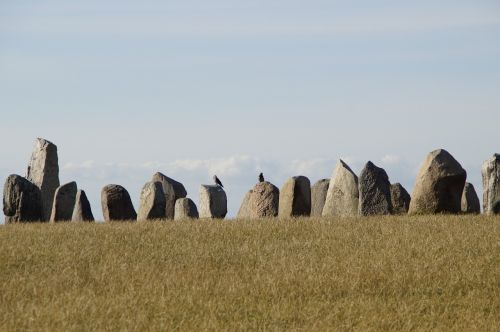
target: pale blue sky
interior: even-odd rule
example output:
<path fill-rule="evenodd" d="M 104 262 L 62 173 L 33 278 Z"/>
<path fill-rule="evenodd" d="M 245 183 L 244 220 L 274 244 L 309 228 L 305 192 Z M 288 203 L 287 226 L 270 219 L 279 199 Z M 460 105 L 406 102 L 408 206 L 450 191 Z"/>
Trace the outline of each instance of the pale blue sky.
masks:
<path fill-rule="evenodd" d="M 235 215 L 245 191 L 252 187 L 260 169 L 280 188 L 286 177 L 301 174 L 313 180 L 329 177 L 337 158 L 345 157 L 357 172 L 368 159 L 387 169 L 392 182 L 402 182 L 411 193 L 416 170 L 428 151 L 444 147 L 463 164 L 480 195 L 480 164 L 500 148 L 500 2 L 483 0 L 467 1 L 334 1 L 318 0 L 238 1 L 232 0 L 196 1 L 14 1 L 0 0 L 0 136 L 1 144 L 0 178 L 12 173 L 24 174 L 35 137 L 45 137 L 59 146 L 62 182 L 74 180 L 89 194 L 95 215 L 100 217 L 99 190 L 109 182 L 126 185 L 136 205 L 140 189 L 154 171 L 160 170 L 186 184 L 189 196 L 198 202 L 198 184 L 211 181 L 211 174 L 216 172 L 228 188 L 230 215 Z"/>

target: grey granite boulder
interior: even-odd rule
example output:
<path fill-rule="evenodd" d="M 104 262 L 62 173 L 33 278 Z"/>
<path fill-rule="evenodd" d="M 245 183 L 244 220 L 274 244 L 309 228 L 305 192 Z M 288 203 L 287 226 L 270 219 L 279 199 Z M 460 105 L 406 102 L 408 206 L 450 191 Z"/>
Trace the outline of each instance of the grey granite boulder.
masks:
<path fill-rule="evenodd" d="M 145 184 L 141 192 L 140 199 L 140 205 L 137 218 L 139 220 L 144 220 L 165 219 L 166 199 L 161 183 L 152 181 Z"/>
<path fill-rule="evenodd" d="M 91 208 L 90 203 L 86 195 L 85 191 L 81 190 L 78 190 L 75 201 L 75 204 L 71 220 L 77 222 L 90 222 L 94 221 L 94 217 Z"/>
<path fill-rule="evenodd" d="M 200 218 L 217 218 L 222 219 L 226 216 L 227 212 L 227 198 L 226 194 L 224 190 L 221 186 L 217 185 L 201 185 L 199 190 L 200 208 L 199 212 Z"/>
<path fill-rule="evenodd" d="M 279 217 L 287 217 L 310 216 L 311 208 L 311 189 L 310 180 L 304 176 L 296 176 L 287 180 L 280 192 L 279 199 Z"/>
<path fill-rule="evenodd" d="M 137 215 L 132 203 L 130 196 L 127 190 L 123 186 L 111 184 L 104 187 L 101 192 L 101 201 L 103 216 L 105 221 L 131 221 L 137 219 Z"/>
<path fill-rule="evenodd" d="M 43 220 L 42 207 L 42 203 L 40 189 L 28 180 L 18 175 L 10 175 L 6 180 L 4 187 L 3 200 L 3 212 L 6 217 L 5 220 L 6 223 L 24 222 L 35 222 Z"/>
<path fill-rule="evenodd" d="M 480 209 L 480 201 L 478 196 L 473 185 L 470 183 L 466 182 L 464 188 L 461 200 L 461 211 L 465 213 L 475 214 L 479 214 L 481 212 Z"/>
<path fill-rule="evenodd" d="M 28 166 L 26 178 L 39 188 L 41 190 L 43 221 L 49 221 L 55 192 L 60 185 L 59 178 L 59 172 L 57 146 L 47 140 L 40 138 L 35 141 L 35 146 Z"/>
<path fill-rule="evenodd" d="M 356 175 L 344 161 L 339 160 L 331 177 L 325 203 L 322 214 L 324 216 L 349 217 L 353 217 L 358 215 L 359 196 L 358 179 Z"/>
<path fill-rule="evenodd" d="M 461 200 L 467 174 L 466 172 L 450 153 L 445 150 L 441 149 L 430 152 L 427 156 L 419 171 L 413 192 L 409 210 L 410 215 L 411 214 L 461 213 Z"/>
<path fill-rule="evenodd" d="M 484 213 L 491 215 L 494 214 L 500 214 L 500 154 L 494 154 L 494 156 L 483 163 L 482 170 L 483 194 L 483 207 Z"/>
<path fill-rule="evenodd" d="M 316 217 L 321 217 L 325 203 L 329 185 L 330 181 L 329 179 L 321 179 L 314 184 L 311 188 L 311 216 Z"/>
<path fill-rule="evenodd" d="M 54 196 L 53 205 L 51 212 L 50 222 L 67 221 L 71 221 L 76 199 L 77 191 L 77 186 L 76 182 L 71 182 L 61 186 L 57 188 Z"/>
<path fill-rule="evenodd" d="M 165 210 L 165 214 L 164 218 L 169 219 L 174 219 L 175 203 L 177 199 L 186 197 L 187 193 L 183 184 L 174 180 L 159 172 L 156 172 L 152 178 L 152 182 L 160 182 L 165 196 L 165 201 L 166 205 Z"/>
<path fill-rule="evenodd" d="M 199 217 L 198 209 L 197 209 L 196 205 L 191 199 L 187 198 L 180 198 L 176 201 L 175 206 L 175 215 L 174 219 L 176 220 L 191 219 L 198 219 Z"/>
<path fill-rule="evenodd" d="M 411 200 L 411 196 L 403 186 L 399 183 L 391 184 L 391 199 L 393 207 L 393 214 L 407 214 Z"/>
<path fill-rule="evenodd" d="M 392 213 L 393 208 L 391 198 L 391 185 L 387 173 L 383 169 L 378 167 L 369 161 L 360 173 L 359 182 L 359 215 L 363 216 L 378 215 L 388 215 Z"/>

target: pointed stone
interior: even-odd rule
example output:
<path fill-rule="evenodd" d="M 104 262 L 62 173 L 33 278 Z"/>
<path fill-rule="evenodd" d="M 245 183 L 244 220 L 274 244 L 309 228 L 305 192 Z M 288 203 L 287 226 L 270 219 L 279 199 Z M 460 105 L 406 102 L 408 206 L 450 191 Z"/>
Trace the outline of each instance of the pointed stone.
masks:
<path fill-rule="evenodd" d="M 227 198 L 226 194 L 224 190 L 221 186 L 215 185 L 201 185 L 199 190 L 200 202 L 199 206 L 200 208 L 199 215 L 200 213 L 200 218 L 217 218 L 222 219 L 226 216 L 227 212 Z"/>
<path fill-rule="evenodd" d="M 57 188 L 55 193 L 53 202 L 53 206 L 51 210 L 51 215 L 50 222 L 67 221 L 71 221 L 76 199 L 77 190 L 77 186 L 76 182 L 71 182 L 61 186 Z"/>
<path fill-rule="evenodd" d="M 103 215 L 105 221 L 132 221 L 137 219 L 137 215 L 132 203 L 130 196 L 127 190 L 123 186 L 111 184 L 104 187 L 101 192 L 101 200 Z"/>
<path fill-rule="evenodd" d="M 240 206 L 237 216 L 238 219 L 246 219 L 250 218 L 251 211 L 250 202 L 253 191 L 254 190 L 249 190 L 246 194 Z"/>
<path fill-rule="evenodd" d="M 289 217 L 310 216 L 311 208 L 311 189 L 310 180 L 304 176 L 296 176 L 287 180 L 280 192 L 279 199 L 279 216 L 285 218 Z"/>
<path fill-rule="evenodd" d="M 358 215 L 359 196 L 358 179 L 356 175 L 345 162 L 339 160 L 330 180 L 329 186 L 322 214 L 323 216 L 348 217 L 354 217 Z"/>
<path fill-rule="evenodd" d="M 407 214 L 411 200 L 411 197 L 405 188 L 399 183 L 391 184 L 391 199 L 393 207 L 393 214 Z"/>
<path fill-rule="evenodd" d="M 466 213 L 475 214 L 479 214 L 480 212 L 480 203 L 479 198 L 475 190 L 474 186 L 470 183 L 466 182 L 464 188 L 461 200 L 461 208 L 462 212 Z"/>
<path fill-rule="evenodd" d="M 175 220 L 192 219 L 197 219 L 199 218 L 199 214 L 196 205 L 191 199 L 187 198 L 180 198 L 176 201 L 175 208 Z"/>
<path fill-rule="evenodd" d="M 450 153 L 443 149 L 430 152 L 427 156 L 419 171 L 413 192 L 409 210 L 409 214 L 426 214 L 449 213 L 461 213 L 461 200 L 467 174 L 466 172 Z"/>
<path fill-rule="evenodd" d="M 26 178 L 38 187 L 41 190 L 43 221 L 49 221 L 55 192 L 60 185 L 59 178 L 59 170 L 58 161 L 57 146 L 47 140 L 41 138 L 37 138 L 34 149 L 28 166 Z"/>
<path fill-rule="evenodd" d="M 91 208 L 90 203 L 86 195 L 85 191 L 81 190 L 78 190 L 76 197 L 74 209 L 72 215 L 72 221 L 79 222 L 90 222 L 94 221 L 94 217 Z"/>
<path fill-rule="evenodd" d="M 384 169 L 378 167 L 369 161 L 360 173 L 359 182 L 359 215 L 363 216 L 378 215 L 388 215 L 392 213 L 391 186 L 388 176 Z"/>
<path fill-rule="evenodd" d="M 483 163 L 482 170 L 483 194 L 483 209 L 485 214 L 491 215 L 496 214 L 500 214 L 500 154 L 494 154 L 494 156 Z"/>
<path fill-rule="evenodd" d="M 138 220 L 147 220 L 164 219 L 165 217 L 166 202 L 165 195 L 162 188 L 162 184 L 159 182 L 147 182 L 144 186 L 141 192 L 140 199 L 140 207 L 138 213 Z"/>
<path fill-rule="evenodd" d="M 152 182 L 160 182 L 165 196 L 166 207 L 165 208 L 165 219 L 174 219 L 175 203 L 177 199 L 186 197 L 187 193 L 183 184 L 174 180 L 159 172 L 156 172 L 152 178 Z"/>
<path fill-rule="evenodd" d="M 18 175 L 10 175 L 6 180 L 4 187 L 3 200 L 3 211 L 6 218 L 5 223 L 26 222 L 37 222 L 43 220 L 42 207 L 42 203 L 40 189 L 28 180 Z"/>
<path fill-rule="evenodd" d="M 330 181 L 329 179 L 323 179 L 316 182 L 311 188 L 311 217 L 321 217 L 322 213 L 326 200 L 326 198 Z"/>

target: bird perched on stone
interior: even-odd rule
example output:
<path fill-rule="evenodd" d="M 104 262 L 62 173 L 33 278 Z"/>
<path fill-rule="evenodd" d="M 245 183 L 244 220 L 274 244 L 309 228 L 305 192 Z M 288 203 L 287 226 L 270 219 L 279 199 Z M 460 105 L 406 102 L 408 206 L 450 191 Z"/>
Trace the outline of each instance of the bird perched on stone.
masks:
<path fill-rule="evenodd" d="M 223 185 L 216 175 L 214 175 L 213 178 L 214 182 L 221 187 L 225 187 Z"/>
<path fill-rule="evenodd" d="M 265 180 L 262 172 L 261 174 L 260 172 L 259 177 L 259 182 L 264 182 Z"/>

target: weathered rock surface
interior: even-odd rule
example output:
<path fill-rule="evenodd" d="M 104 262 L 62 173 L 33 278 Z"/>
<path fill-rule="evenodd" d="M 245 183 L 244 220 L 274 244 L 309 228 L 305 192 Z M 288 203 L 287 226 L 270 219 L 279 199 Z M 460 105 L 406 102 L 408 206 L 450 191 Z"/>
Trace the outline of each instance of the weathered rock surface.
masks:
<path fill-rule="evenodd" d="M 461 200 L 461 211 L 465 213 L 475 214 L 479 214 L 480 212 L 480 201 L 478 196 L 473 185 L 470 183 L 466 182 L 464 188 Z"/>
<path fill-rule="evenodd" d="M 500 154 L 494 154 L 494 156 L 483 163 L 482 170 L 483 194 L 483 207 L 484 213 L 491 215 L 494 214 L 500 214 Z"/>
<path fill-rule="evenodd" d="M 165 208 L 165 219 L 174 219 L 175 203 L 177 199 L 186 197 L 187 193 L 183 184 L 174 180 L 159 172 L 156 172 L 152 178 L 152 182 L 160 182 L 165 196 L 166 207 Z"/>
<path fill-rule="evenodd" d="M 251 212 L 250 202 L 253 191 L 254 190 L 249 190 L 246 194 L 240 206 L 237 216 L 238 219 L 243 219 L 250 218 L 250 210 Z"/>
<path fill-rule="evenodd" d="M 105 221 L 129 221 L 137 219 L 137 215 L 134 208 L 129 194 L 127 190 L 123 186 L 111 184 L 104 187 L 101 192 L 101 200 L 103 215 Z"/>
<path fill-rule="evenodd" d="M 138 220 L 145 220 L 164 219 L 166 215 L 165 213 L 166 205 L 166 198 L 162 188 L 162 184 L 159 182 L 147 182 L 144 186 L 141 192 L 140 199 L 140 205 L 138 213 Z"/>
<path fill-rule="evenodd" d="M 409 214 L 425 214 L 448 213 L 460 213 L 461 209 L 461 200 L 466 178 L 466 172 L 450 153 L 445 150 L 441 149 L 430 152 L 427 156 L 419 171 L 413 192 L 409 210 Z"/>
<path fill-rule="evenodd" d="M 34 222 L 43 220 L 41 194 L 40 189 L 28 180 L 18 175 L 10 175 L 6 180 L 4 187 L 3 200 L 3 211 L 6 218 L 5 223 L 24 222 Z"/>
<path fill-rule="evenodd" d="M 393 209 L 393 214 L 407 214 L 411 200 L 411 196 L 403 186 L 399 183 L 391 184 L 391 198 Z"/>
<path fill-rule="evenodd" d="M 279 211 L 280 193 L 279 189 L 270 182 L 264 181 L 265 182 L 260 182 L 255 185 L 252 191 L 249 204 L 249 218 L 253 219 L 258 218 L 274 217 L 278 216 Z"/>
<path fill-rule="evenodd" d="M 77 186 L 76 182 L 71 182 L 58 187 L 56 190 L 54 197 L 50 220 L 51 222 L 66 221 L 71 221 L 75 204 L 77 192 Z"/>
<path fill-rule="evenodd" d="M 311 189 L 310 180 L 304 176 L 296 176 L 287 180 L 280 192 L 279 199 L 279 217 L 286 217 L 309 216 L 311 211 Z"/>
<path fill-rule="evenodd" d="M 175 220 L 190 219 L 195 219 L 199 218 L 199 214 L 196 205 L 191 199 L 187 198 L 180 198 L 176 201 L 175 206 Z"/>
<path fill-rule="evenodd" d="M 59 170 L 58 161 L 57 146 L 50 142 L 42 138 L 38 138 L 35 143 L 35 147 L 32 153 L 30 161 L 28 166 L 26 178 L 38 187 L 41 190 L 43 221 L 49 221 L 55 192 L 60 185 L 59 178 Z"/>
<path fill-rule="evenodd" d="M 322 213 L 325 203 L 329 185 L 330 181 L 329 179 L 323 179 L 316 182 L 311 188 L 311 216 L 320 217 Z"/>
<path fill-rule="evenodd" d="M 358 215 L 359 195 L 358 182 L 358 178 L 345 162 L 339 160 L 333 173 L 330 182 L 325 203 L 322 214 L 324 216 L 353 217 Z"/>
<path fill-rule="evenodd" d="M 378 167 L 369 161 L 360 173 L 359 182 L 359 215 L 363 216 L 378 215 L 387 215 L 392 213 L 393 208 L 391 198 L 391 185 L 387 174 L 384 169 Z"/>
<path fill-rule="evenodd" d="M 222 219 L 226 216 L 227 212 L 227 197 L 225 192 L 223 188 L 217 185 L 201 185 L 199 190 L 200 202 L 199 206 L 200 208 L 199 215 L 200 213 L 200 218 L 218 218 Z"/>
<path fill-rule="evenodd" d="M 75 201 L 75 204 L 71 220 L 77 222 L 90 222 L 94 221 L 94 217 L 91 208 L 90 203 L 86 195 L 85 191 L 81 190 L 78 190 Z"/>

